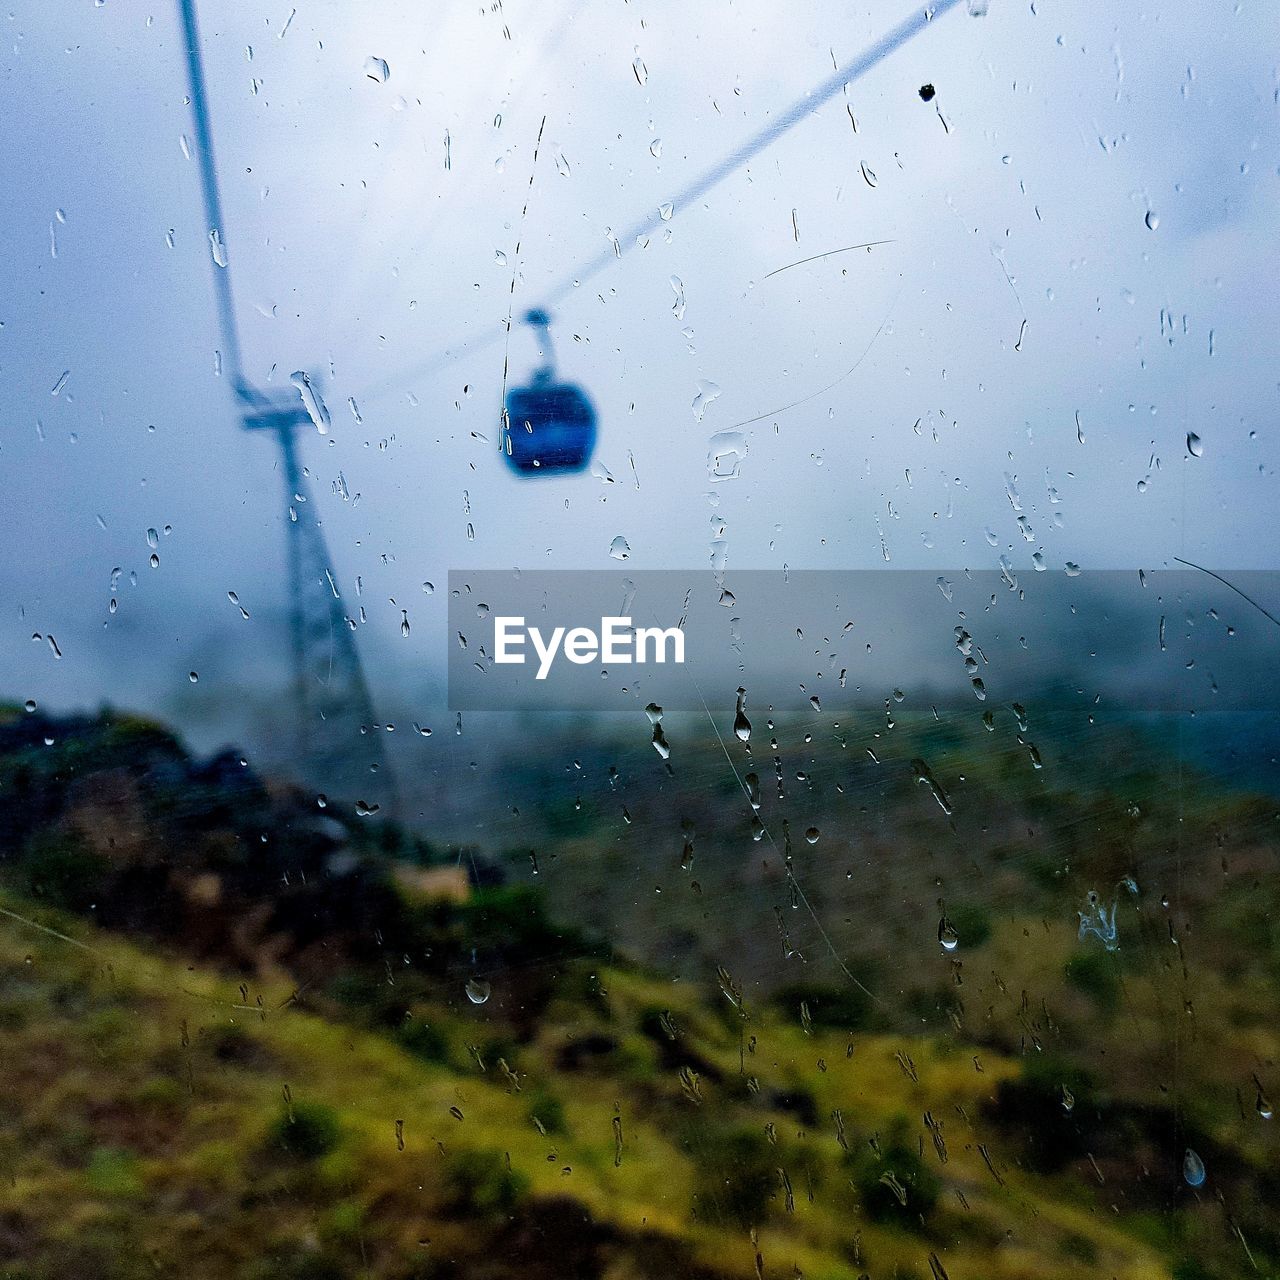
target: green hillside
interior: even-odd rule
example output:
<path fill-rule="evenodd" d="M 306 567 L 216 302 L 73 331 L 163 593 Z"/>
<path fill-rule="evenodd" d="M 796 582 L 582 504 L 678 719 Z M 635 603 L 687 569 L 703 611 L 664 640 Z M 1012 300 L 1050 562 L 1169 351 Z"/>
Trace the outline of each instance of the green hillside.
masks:
<path fill-rule="evenodd" d="M 457 856 L 329 805 L 318 825 L 315 798 L 262 781 L 234 757 L 198 762 L 160 728 L 107 716 L 60 722 L 10 714 L 0 728 L 0 1277 L 380 1277 L 787 1278 L 1216 1277 L 1276 1274 L 1280 1151 L 1266 1093 L 1280 1049 L 1272 923 L 1277 890 L 1274 808 L 1209 787 L 1181 812 L 1181 836 L 1214 852 L 1185 866 L 1186 914 L 1120 888 L 1118 950 L 1080 931 L 1059 883 L 1031 858 L 1000 858 L 997 838 L 973 841 L 970 860 L 997 894 L 946 908 L 956 947 L 937 946 L 938 914 L 926 906 L 913 924 L 932 944 L 906 947 L 887 928 L 865 930 L 861 948 L 848 948 L 816 855 L 805 854 L 810 888 L 871 994 L 814 960 L 775 958 L 773 982 L 745 978 L 779 955 L 779 937 L 714 913 L 715 898 L 670 856 L 660 871 L 676 916 L 716 918 L 684 973 L 598 939 L 627 933 L 625 901 L 601 914 L 586 870 L 577 911 L 566 891 L 593 838 L 605 867 L 613 844 L 602 828 L 541 837 L 536 883 L 477 856 L 465 892 L 435 898 L 399 869 L 457 867 Z M 1002 833 L 1025 825 L 1027 804 L 1052 831 L 1081 810 L 1123 824 L 1123 775 L 1102 769 L 1032 795 L 1005 787 Z M 938 878 L 933 800 L 909 773 L 878 802 L 900 831 L 899 859 L 925 884 Z M 703 817 L 696 876 L 713 883 L 716 825 Z M 949 783 L 966 744 L 930 754 Z M 1000 768 L 968 769 L 969 787 L 998 785 Z M 1144 875 L 1142 840 L 1131 833 L 1124 854 Z M 1188 1147 L 1205 1168 L 1204 1181 L 1183 1174 Z"/>
<path fill-rule="evenodd" d="M 1110 1209 L 1105 1194 L 1064 1194 L 1060 1181 L 1022 1171 L 988 1115 L 1020 1065 L 998 1054 L 966 1055 L 940 1042 L 797 1028 L 749 1010 L 746 1018 L 666 982 L 611 968 L 575 975 L 580 990 L 548 1005 L 535 1037 L 506 1048 L 480 1005 L 436 1020 L 444 1061 L 425 1061 L 390 1038 L 303 1010 L 288 985 L 249 982 L 127 943 L 5 895 L 4 909 L 77 938 L 78 947 L 9 917 L 0 933 L 3 1118 L 5 1276 L 222 1276 L 753 1275 L 758 1251 L 765 1275 L 929 1275 L 931 1255 L 951 1275 L 1167 1275 L 1160 1244 Z"/>

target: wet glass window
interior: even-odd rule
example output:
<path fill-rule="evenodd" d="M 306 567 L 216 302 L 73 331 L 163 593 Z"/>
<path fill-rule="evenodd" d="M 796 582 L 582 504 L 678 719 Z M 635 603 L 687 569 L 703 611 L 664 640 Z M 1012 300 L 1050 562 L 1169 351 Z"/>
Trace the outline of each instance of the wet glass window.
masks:
<path fill-rule="evenodd" d="M 283 2 L 15 3 L 1 20 L 0 287 L 0 1280 L 338 1280 L 1016 1280 L 1030 1276 L 1218 1280 L 1277 1274 L 1280 1059 L 1280 566 L 1277 562 L 1277 26 L 1267 6 L 1110 8 L 980 0 L 865 5 Z"/>

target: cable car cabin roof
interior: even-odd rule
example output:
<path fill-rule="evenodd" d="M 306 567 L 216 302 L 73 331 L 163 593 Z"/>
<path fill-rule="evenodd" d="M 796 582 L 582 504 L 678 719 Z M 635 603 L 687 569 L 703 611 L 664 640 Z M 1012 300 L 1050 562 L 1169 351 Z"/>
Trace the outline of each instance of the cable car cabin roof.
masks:
<path fill-rule="evenodd" d="M 596 414 L 584 393 L 574 384 L 535 381 L 531 386 L 509 390 L 506 400 L 507 420 L 503 433 L 503 451 L 509 465 L 518 473 L 563 473 L 581 471 L 589 463 L 596 439 Z"/>

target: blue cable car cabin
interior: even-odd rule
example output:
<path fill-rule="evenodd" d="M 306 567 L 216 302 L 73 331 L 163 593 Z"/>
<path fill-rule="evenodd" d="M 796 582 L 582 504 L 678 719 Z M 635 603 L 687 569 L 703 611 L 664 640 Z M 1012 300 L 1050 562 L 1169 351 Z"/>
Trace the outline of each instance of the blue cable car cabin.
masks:
<path fill-rule="evenodd" d="M 596 438 L 596 418 L 593 408 L 581 390 L 572 384 L 554 382 L 548 377 L 538 376 L 530 386 L 510 390 L 506 400 L 507 415 L 503 430 L 503 452 L 510 466 L 519 473 L 560 473 L 582 471 L 590 461 Z"/>
<path fill-rule="evenodd" d="M 550 357 L 549 318 L 544 311 L 531 311 L 526 318 L 527 323 L 541 331 L 543 348 L 548 360 L 535 374 L 529 385 L 511 389 L 506 396 L 502 438 L 503 453 L 509 465 L 519 474 L 558 474 L 579 472 L 589 464 L 596 441 L 596 416 L 593 407 L 581 389 L 574 384 L 556 381 Z"/>

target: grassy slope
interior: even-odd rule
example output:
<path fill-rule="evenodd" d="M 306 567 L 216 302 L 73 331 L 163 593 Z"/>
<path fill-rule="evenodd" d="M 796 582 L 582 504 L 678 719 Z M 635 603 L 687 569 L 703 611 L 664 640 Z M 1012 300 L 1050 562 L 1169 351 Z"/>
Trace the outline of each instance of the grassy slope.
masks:
<path fill-rule="evenodd" d="M 610 1276 L 669 1275 L 678 1252 L 663 1237 L 686 1237 L 705 1275 L 754 1276 L 756 1248 L 745 1224 L 691 1215 L 692 1198 L 719 1177 L 707 1154 L 725 1134 L 776 1132 L 777 1143 L 756 1160 L 772 1182 L 757 1214 L 764 1275 L 815 1277 L 929 1275 L 932 1252 L 952 1277 L 1166 1276 L 1168 1260 L 1101 1196 L 1019 1170 L 982 1114 L 999 1081 L 1017 1074 L 1018 1062 L 984 1049 L 974 1058 L 946 1041 L 804 1030 L 757 1011 L 741 1023 L 725 1001 L 709 1007 L 690 989 L 615 969 L 598 974 L 604 995 L 552 1004 L 533 1041 L 512 1054 L 519 1092 L 494 1059 L 482 1071 L 463 1046 L 484 1041 L 484 1007 L 448 1017 L 451 1064 L 424 1063 L 384 1037 L 321 1018 L 288 1001 L 288 988 L 242 987 L 238 978 L 188 965 L 4 896 L 1 905 L 87 942 L 91 953 L 7 918 L 0 923 L 0 1270 L 5 1279 L 57 1275 L 234 1277 L 541 1274 L 534 1263 L 495 1270 L 514 1216 L 572 1197 L 615 1234 L 605 1244 Z M 839 1107 L 856 1160 L 872 1160 L 866 1141 L 898 1130 L 943 1184 L 928 1234 L 875 1221 L 859 1208 L 830 1116 Z M 700 1061 L 700 1105 L 639 1025 L 654 1010 L 671 1010 L 682 1047 Z M 340 1130 L 308 1157 L 280 1145 L 288 1105 L 306 1124 L 316 1106 L 331 1108 Z M 616 1042 L 600 1070 L 556 1068 L 556 1052 L 593 1031 Z M 816 1122 L 805 1132 L 794 1110 L 776 1104 L 775 1091 L 803 1085 L 812 1091 Z M 949 1159 L 942 1165 L 920 1118 L 926 1109 L 942 1123 Z M 464 1196 L 466 1153 L 478 1152 L 485 1188 Z M 614 1104 L 623 1130 L 622 1159 L 615 1165 Z M 530 1117 L 540 1110 L 555 1120 L 544 1137 Z M 787 1211 L 779 1167 L 793 1187 L 794 1212 Z M 1003 1185 L 988 1171 L 978 1144 L 986 1143 Z M 759 1079 L 759 1094 L 744 1088 L 742 1075 Z M 506 1198 L 504 1152 L 514 1175 Z"/>

